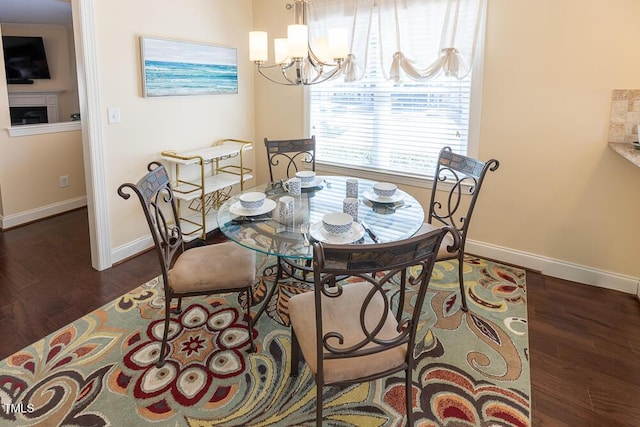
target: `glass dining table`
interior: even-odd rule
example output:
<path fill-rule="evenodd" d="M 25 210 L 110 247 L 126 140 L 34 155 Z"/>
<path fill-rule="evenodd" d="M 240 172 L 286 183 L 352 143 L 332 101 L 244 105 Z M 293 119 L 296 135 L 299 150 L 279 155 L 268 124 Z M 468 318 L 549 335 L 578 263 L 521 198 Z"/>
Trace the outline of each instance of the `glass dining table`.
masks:
<path fill-rule="evenodd" d="M 346 181 L 351 177 L 341 176 L 319 176 L 311 186 L 303 187 L 301 196 L 294 196 L 294 215 L 286 220 L 282 220 L 278 214 L 278 202 L 281 197 L 289 195 L 283 187 L 283 180 L 259 185 L 244 192 L 264 192 L 268 198 L 262 208 L 251 211 L 242 209 L 239 203 L 239 194 L 233 196 L 221 205 L 216 216 L 220 231 L 229 239 L 239 244 L 262 253 L 281 257 L 309 259 L 313 258 L 312 245 L 306 245 L 303 232 L 306 225 L 311 240 L 327 241 L 331 243 L 346 243 L 361 244 L 391 242 L 411 237 L 424 223 L 424 211 L 420 204 L 413 196 L 399 189 L 393 197 L 384 199 L 376 196 L 372 189 L 374 182 L 366 179 L 358 179 L 358 223 L 366 226 L 369 231 L 357 229 L 350 235 L 354 240 L 350 242 L 344 238 L 332 241 L 332 235 L 325 235 L 321 228 L 322 218 L 326 213 L 343 212 L 343 201 L 346 196 Z"/>
<path fill-rule="evenodd" d="M 321 225 L 324 214 L 343 211 L 343 202 L 346 196 L 347 180 L 354 178 L 345 176 L 317 176 L 311 184 L 303 186 L 301 194 L 293 197 L 293 215 L 283 219 L 279 213 L 279 199 L 284 196 L 289 196 L 284 180 L 259 185 L 243 192 L 264 192 L 267 198 L 261 208 L 246 211 L 240 204 L 239 194 L 232 196 L 220 206 L 217 215 L 218 228 L 227 238 L 252 250 L 278 258 L 278 269 L 274 285 L 256 318 L 261 314 L 281 278 L 288 276 L 307 282 L 310 276 L 314 241 L 344 244 L 372 244 L 396 241 L 411 237 L 419 230 L 425 220 L 422 206 L 412 195 L 399 189 L 391 198 L 379 198 L 373 191 L 374 181 L 358 178 L 358 215 L 349 232 L 339 237 L 326 233 Z"/>

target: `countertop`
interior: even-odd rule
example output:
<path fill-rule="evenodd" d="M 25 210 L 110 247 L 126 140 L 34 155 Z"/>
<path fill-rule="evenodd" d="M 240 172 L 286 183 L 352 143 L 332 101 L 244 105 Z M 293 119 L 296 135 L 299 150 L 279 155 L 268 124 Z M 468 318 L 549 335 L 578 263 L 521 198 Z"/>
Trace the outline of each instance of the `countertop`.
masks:
<path fill-rule="evenodd" d="M 640 168 L 640 150 L 635 148 L 631 143 L 625 143 L 609 142 L 609 147 L 616 152 Z"/>

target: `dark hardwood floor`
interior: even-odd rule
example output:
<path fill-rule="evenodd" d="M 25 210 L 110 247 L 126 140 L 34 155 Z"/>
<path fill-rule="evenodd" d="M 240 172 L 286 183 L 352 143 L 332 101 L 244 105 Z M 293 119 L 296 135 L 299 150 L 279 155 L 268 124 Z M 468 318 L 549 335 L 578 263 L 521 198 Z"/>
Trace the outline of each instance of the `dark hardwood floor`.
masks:
<path fill-rule="evenodd" d="M 0 233 L 0 318 L 4 339 L 0 341 L 0 360 L 7 356 L 88 313 L 154 277 L 160 274 L 157 257 L 154 252 L 148 252 L 105 271 L 99 272 L 91 268 L 87 209 L 81 209 Z"/>
<path fill-rule="evenodd" d="M 633 295 L 547 277 L 528 270 L 527 280 L 532 398 L 532 421 L 535 426 L 640 426 L 640 304 Z M 159 269 L 155 253 L 148 252 L 101 272 L 93 270 L 90 263 L 87 210 L 82 209 L 0 233 L 0 324 L 3 338 L 0 342 L 0 360 L 158 275 Z"/>

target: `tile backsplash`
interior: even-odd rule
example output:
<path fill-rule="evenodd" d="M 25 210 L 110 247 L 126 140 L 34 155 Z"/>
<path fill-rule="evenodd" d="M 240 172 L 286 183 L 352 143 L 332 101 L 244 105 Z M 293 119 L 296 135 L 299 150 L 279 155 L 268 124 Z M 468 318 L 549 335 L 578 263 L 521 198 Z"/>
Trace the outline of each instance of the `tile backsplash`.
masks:
<path fill-rule="evenodd" d="M 637 127 L 640 122 L 640 89 L 617 89 L 613 91 L 610 120 L 609 133 L 609 142 L 634 142 L 639 140 L 638 136 Z"/>

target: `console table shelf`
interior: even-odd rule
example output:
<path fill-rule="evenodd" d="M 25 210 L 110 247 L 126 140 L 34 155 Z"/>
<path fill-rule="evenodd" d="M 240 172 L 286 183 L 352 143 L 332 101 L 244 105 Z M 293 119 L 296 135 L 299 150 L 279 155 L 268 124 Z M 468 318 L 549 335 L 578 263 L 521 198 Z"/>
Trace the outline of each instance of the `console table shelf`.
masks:
<path fill-rule="evenodd" d="M 183 152 L 165 151 L 161 153 L 162 159 L 170 164 L 173 172 L 172 185 L 180 212 L 180 220 L 185 240 L 189 241 L 198 238 L 205 240 L 207 233 L 217 228 L 216 213 L 219 206 L 230 197 L 233 190 L 233 186 L 238 185 L 242 192 L 245 182 L 253 178 L 252 170 L 245 165 L 244 153 L 253 148 L 252 142 L 234 139 L 223 139 L 215 142 L 212 146 Z"/>

